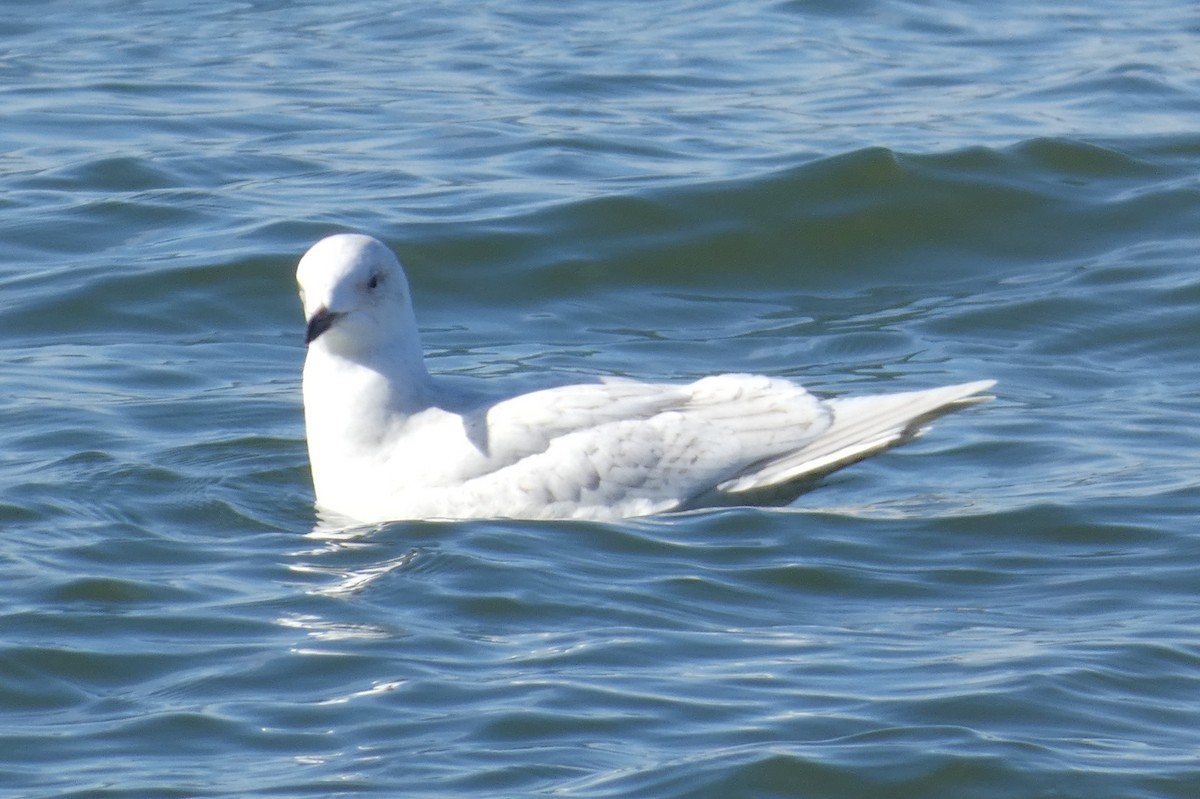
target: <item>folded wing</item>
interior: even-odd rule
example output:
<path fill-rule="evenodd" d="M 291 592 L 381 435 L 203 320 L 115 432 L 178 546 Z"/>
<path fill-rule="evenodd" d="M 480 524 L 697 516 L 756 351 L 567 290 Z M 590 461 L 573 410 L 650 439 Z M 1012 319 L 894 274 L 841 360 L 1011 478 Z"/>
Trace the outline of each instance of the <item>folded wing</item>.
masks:
<path fill-rule="evenodd" d="M 828 399 L 824 403 L 831 413 L 831 424 L 817 438 L 798 449 L 757 464 L 715 487 L 716 493 L 727 495 L 727 501 L 748 501 L 754 494 L 790 484 L 807 483 L 861 460 L 910 441 L 922 435 L 933 420 L 950 412 L 993 399 L 981 393 L 994 385 L 995 380 L 984 380 L 920 391 Z"/>

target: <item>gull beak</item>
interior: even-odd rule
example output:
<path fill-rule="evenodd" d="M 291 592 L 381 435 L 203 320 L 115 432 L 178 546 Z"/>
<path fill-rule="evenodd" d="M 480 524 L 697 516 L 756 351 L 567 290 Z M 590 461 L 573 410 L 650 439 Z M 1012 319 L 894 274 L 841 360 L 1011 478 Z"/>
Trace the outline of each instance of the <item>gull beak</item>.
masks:
<path fill-rule="evenodd" d="M 321 306 L 308 321 L 305 336 L 305 344 L 310 344 L 322 334 L 330 328 L 341 315 L 340 313 L 330 311 L 327 307 Z"/>

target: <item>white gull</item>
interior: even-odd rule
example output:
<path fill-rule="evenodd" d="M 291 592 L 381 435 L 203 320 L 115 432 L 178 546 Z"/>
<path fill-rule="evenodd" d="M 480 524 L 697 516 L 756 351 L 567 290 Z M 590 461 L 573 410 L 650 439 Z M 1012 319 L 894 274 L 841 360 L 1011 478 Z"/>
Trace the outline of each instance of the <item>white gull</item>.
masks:
<path fill-rule="evenodd" d="M 307 438 L 317 505 L 322 511 L 368 523 L 404 519 L 449 519 L 489 517 L 615 519 L 719 505 L 784 504 L 828 473 L 918 437 L 932 419 L 990 398 L 980 394 L 995 383 L 985 380 L 920 391 L 821 400 L 790 381 L 757 375 L 725 373 L 682 385 L 616 380 L 551 388 L 496 400 L 467 394 L 428 374 L 405 273 L 393 253 L 377 239 L 357 234 L 337 234 L 319 241 L 300 259 L 297 275 L 307 325 L 303 393 Z"/>

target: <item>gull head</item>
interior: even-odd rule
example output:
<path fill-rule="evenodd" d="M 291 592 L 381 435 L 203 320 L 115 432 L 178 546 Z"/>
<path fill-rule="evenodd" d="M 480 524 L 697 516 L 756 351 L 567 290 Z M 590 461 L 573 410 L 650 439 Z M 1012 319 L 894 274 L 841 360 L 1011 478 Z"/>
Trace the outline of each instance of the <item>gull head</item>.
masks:
<path fill-rule="evenodd" d="M 381 242 L 369 236 L 358 234 L 337 234 L 322 239 L 308 250 L 298 264 L 297 279 L 306 322 L 306 343 L 311 347 L 319 345 L 333 352 L 348 356 L 402 348 L 406 351 L 420 353 L 420 348 L 406 275 L 395 255 Z"/>

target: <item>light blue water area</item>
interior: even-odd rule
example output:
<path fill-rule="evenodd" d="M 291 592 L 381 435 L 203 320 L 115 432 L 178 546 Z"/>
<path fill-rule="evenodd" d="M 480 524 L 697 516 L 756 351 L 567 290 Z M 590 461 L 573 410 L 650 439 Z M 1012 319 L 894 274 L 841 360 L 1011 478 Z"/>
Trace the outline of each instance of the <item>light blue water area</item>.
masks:
<path fill-rule="evenodd" d="M 26 797 L 574 796 L 579 797 L 1194 797 L 1200 794 L 1200 542 L 1200 357 L 1200 15 L 1187 3 L 767 2 L 181 3 L 48 2 L 0 8 L 0 721 L 0 795 Z M 913 388 L 997 377 L 997 401 L 942 420 L 924 440 L 836 475 L 786 509 L 734 509 L 620 523 L 396 523 L 339 535 L 315 529 L 299 392 L 303 332 L 293 275 L 296 258 L 322 234 L 350 228 L 381 236 L 407 264 L 431 367 L 470 380 L 536 385 L 596 374 L 683 381 L 724 370 L 788 377 L 826 394 Z"/>

